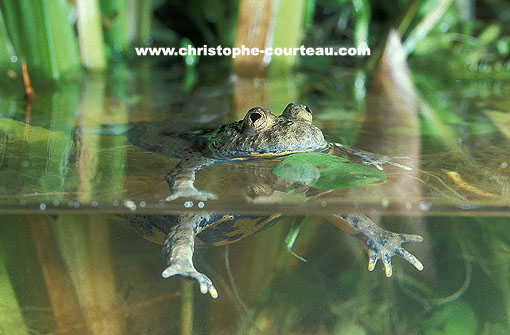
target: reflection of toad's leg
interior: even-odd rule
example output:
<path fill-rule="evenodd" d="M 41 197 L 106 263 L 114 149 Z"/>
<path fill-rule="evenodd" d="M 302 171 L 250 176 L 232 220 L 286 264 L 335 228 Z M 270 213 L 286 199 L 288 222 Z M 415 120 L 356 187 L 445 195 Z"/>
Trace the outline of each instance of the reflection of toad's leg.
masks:
<path fill-rule="evenodd" d="M 369 258 L 369 262 L 368 269 L 372 272 L 375 267 L 377 260 L 381 259 L 383 263 L 387 278 L 392 275 L 391 257 L 397 255 L 402 257 L 421 271 L 424 267 L 419 260 L 413 255 L 400 246 L 406 242 L 420 242 L 424 240 L 420 235 L 406 234 L 401 234 L 387 231 L 378 226 L 369 217 L 362 215 L 350 215 L 336 214 L 332 216 L 328 216 L 328 220 L 333 223 L 338 227 L 364 242 L 368 250 Z M 346 222 L 349 227 L 344 227 Z"/>
<path fill-rule="evenodd" d="M 176 275 L 195 280 L 199 283 L 201 293 L 205 294 L 208 292 L 214 299 L 218 296 L 217 292 L 210 279 L 205 275 L 197 271 L 194 267 L 192 257 L 193 257 L 195 237 L 197 231 L 200 223 L 205 218 L 197 214 L 184 214 L 179 216 L 177 224 L 171 227 L 167 235 L 163 244 L 163 254 L 166 258 L 167 268 L 163 271 L 162 276 L 166 278 Z"/>
<path fill-rule="evenodd" d="M 178 198 L 190 198 L 203 201 L 217 198 L 214 194 L 196 189 L 194 184 L 196 172 L 201 168 L 217 163 L 215 160 L 204 157 L 197 153 L 183 157 L 179 163 L 169 172 L 165 178 L 170 188 L 171 194 L 165 199 L 168 201 L 174 200 Z"/>

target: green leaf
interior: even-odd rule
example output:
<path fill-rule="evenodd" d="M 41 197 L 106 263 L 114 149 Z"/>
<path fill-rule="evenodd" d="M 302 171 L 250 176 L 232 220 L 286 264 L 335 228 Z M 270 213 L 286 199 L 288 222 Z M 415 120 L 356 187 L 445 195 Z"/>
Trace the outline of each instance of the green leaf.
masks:
<path fill-rule="evenodd" d="M 316 0 L 305 0 L 305 4 L 304 15 L 303 23 L 304 27 L 308 27 L 312 25 L 315 12 L 316 4 Z"/>
<path fill-rule="evenodd" d="M 189 68 L 194 68 L 196 65 L 199 59 L 197 55 L 189 54 L 188 54 L 184 56 L 184 58 L 185 66 Z M 180 46 L 181 48 L 188 49 L 188 47 L 194 48 L 193 43 L 187 38 L 183 38 L 181 41 Z"/>
<path fill-rule="evenodd" d="M 105 39 L 111 47 L 115 56 L 127 51 L 129 46 L 128 11 L 128 4 L 127 0 L 104 0 L 100 1 L 101 13 L 109 22 L 109 26 L 104 29 Z"/>
<path fill-rule="evenodd" d="M 295 253 L 292 249 L 300 233 L 304 223 L 303 217 L 298 217 L 292 225 L 290 230 L 285 239 L 285 244 L 287 251 L 293 255 L 295 257 L 304 262 L 307 262 L 307 260 L 301 256 Z"/>
<path fill-rule="evenodd" d="M 454 335 L 473 335 L 477 333 L 478 321 L 472 307 L 467 303 L 463 301 L 456 301 L 454 302 L 443 306 L 432 313 L 428 318 L 423 320 L 424 334 L 429 335 L 449 334 Z"/>
<path fill-rule="evenodd" d="M 29 334 L 28 328 L 25 324 L 23 317 L 23 311 L 16 296 L 16 292 L 12 284 L 12 281 L 6 268 L 2 257 L 0 257 L 0 296 L 2 297 L 2 301 L 0 304 L 0 325 L 1 323 L 0 331 L 15 335 L 25 335 Z"/>
<path fill-rule="evenodd" d="M 385 173 L 374 168 L 351 162 L 345 158 L 322 153 L 310 152 L 312 153 L 302 153 L 290 155 L 281 161 L 271 172 L 280 179 L 295 181 L 312 187 L 318 189 L 342 189 L 360 186 L 373 182 L 387 179 Z"/>
<path fill-rule="evenodd" d="M 13 47 L 7 31 L 7 27 L 3 18 L 2 10 L 0 7 L 0 71 L 2 71 L 2 76 L 4 76 L 4 72 L 6 68 L 11 68 L 12 66 L 11 61 L 11 57 L 15 55 Z"/>
<path fill-rule="evenodd" d="M 487 45 L 497 41 L 501 33 L 502 29 L 500 25 L 496 24 L 491 24 L 493 25 L 490 25 L 482 31 L 478 37 L 478 42 L 483 45 Z"/>

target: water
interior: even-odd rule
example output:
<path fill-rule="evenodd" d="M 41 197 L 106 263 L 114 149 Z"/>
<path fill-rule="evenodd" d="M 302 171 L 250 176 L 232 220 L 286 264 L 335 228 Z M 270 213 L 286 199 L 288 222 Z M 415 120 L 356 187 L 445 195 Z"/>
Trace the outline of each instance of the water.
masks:
<path fill-rule="evenodd" d="M 507 334 L 510 322 L 509 212 L 510 142 L 508 119 L 508 85 L 479 82 L 439 82 L 434 78 L 419 79 L 416 87 L 360 87 L 358 75 L 334 68 L 326 77 L 303 72 L 292 80 L 247 81 L 206 83 L 192 95 L 180 93 L 177 77 L 144 69 L 105 78 L 91 78 L 41 93 L 32 107 L 11 96 L 1 96 L 0 143 L 0 250 L 0 334 L 460 334 Z M 133 147 L 122 134 L 122 123 L 168 118 L 188 129 L 217 125 L 242 118 L 249 107 L 262 104 L 277 112 L 294 100 L 307 103 L 314 111 L 314 122 L 332 140 L 384 154 L 409 157 L 396 160 L 414 168 L 410 171 L 385 166 L 388 181 L 326 192 L 305 187 L 291 192 L 288 185 L 277 180 L 270 171 L 279 161 L 230 162 L 207 167 L 197 174 L 196 187 L 217 194 L 218 200 L 189 202 L 189 198 L 166 202 L 169 191 L 164 177 L 179 160 Z M 286 218 L 271 228 L 226 247 L 196 249 L 195 266 L 213 280 L 220 297 L 215 300 L 200 294 L 197 285 L 178 278 L 163 279 L 160 275 L 164 267 L 160 246 L 140 237 L 119 220 L 117 214 L 141 213 L 150 214 L 200 210 L 263 215 L 283 213 Z M 404 245 L 425 264 L 422 272 L 394 256 L 392 278 L 386 278 L 380 263 L 373 273 L 367 271 L 367 257 L 360 242 L 324 220 L 332 213 L 359 213 L 369 215 L 388 230 L 423 235 L 424 242 Z M 306 259 L 307 263 L 290 254 L 284 241 L 295 222 L 303 222 L 292 251 Z"/>

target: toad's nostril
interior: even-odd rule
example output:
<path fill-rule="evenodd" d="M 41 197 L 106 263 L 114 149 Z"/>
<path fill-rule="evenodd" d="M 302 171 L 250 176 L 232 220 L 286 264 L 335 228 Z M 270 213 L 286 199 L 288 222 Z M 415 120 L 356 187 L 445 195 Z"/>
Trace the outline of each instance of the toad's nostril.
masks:
<path fill-rule="evenodd" d="M 250 119 L 253 123 L 257 120 L 261 118 L 261 114 L 255 112 L 250 115 Z"/>
<path fill-rule="evenodd" d="M 306 111 L 310 113 L 312 113 L 308 106 L 305 106 Z"/>

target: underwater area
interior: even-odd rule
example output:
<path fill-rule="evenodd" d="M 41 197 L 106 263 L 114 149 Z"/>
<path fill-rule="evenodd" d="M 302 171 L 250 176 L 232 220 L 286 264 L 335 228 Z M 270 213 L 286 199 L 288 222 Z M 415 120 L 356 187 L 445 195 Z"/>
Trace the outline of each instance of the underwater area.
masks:
<path fill-rule="evenodd" d="M 283 57 L 262 70 L 242 57 L 240 61 L 210 57 L 134 57 L 131 45 L 238 45 L 242 14 L 252 1 L 198 1 L 200 9 L 187 4 L 179 15 L 170 11 L 179 1 L 155 1 L 148 7 L 140 0 L 103 1 L 102 6 L 136 3 L 138 31 L 130 45 L 123 33 L 130 21 L 121 14 L 102 15 L 105 40 L 103 60 L 83 59 L 72 29 L 61 36 L 76 49 L 76 64 L 62 63 L 57 49 L 55 67 L 45 68 L 45 60 L 30 63 L 30 46 L 20 46 L 24 31 L 17 35 L 12 12 L 28 10 L 7 0 L 0 5 L 0 57 L 6 44 L 25 51 L 29 72 L 17 57 L 3 67 L 0 82 L 0 334 L 62 334 L 508 334 L 510 330 L 510 43 L 508 24 L 510 8 L 499 1 L 480 2 L 499 15 L 476 12 L 472 1 L 387 1 L 401 9 L 396 31 L 388 28 L 389 6 L 368 1 L 297 1 L 273 15 L 285 21 L 297 2 L 303 4 L 299 38 L 310 46 L 370 43 L 373 55 L 363 58 Z M 253 107 L 266 107 L 281 121 L 288 103 L 304 104 L 327 142 L 326 148 L 274 155 L 250 152 L 246 158 L 219 158 L 215 145 L 223 125 L 247 127 Z M 195 268 L 213 281 L 215 291 L 204 291 L 195 281 L 176 276 L 163 279 L 166 227 L 149 218 L 182 221 L 193 215 L 219 217 L 199 230 L 193 260 Z M 367 254 L 371 239 L 336 219 L 346 215 L 368 216 L 376 225 L 392 232 L 421 235 L 423 241 L 411 238 L 402 246 L 419 260 L 392 255 L 389 274 L 380 256 L 375 267 Z M 286 46 L 293 27 L 275 25 L 274 44 Z M 190 159 L 195 176 L 166 177 Z M 195 24 L 184 33 L 177 19 L 169 26 L 161 23 L 174 15 Z M 52 5 L 51 25 L 70 8 Z M 204 162 L 197 151 L 209 153 L 213 161 Z M 196 18 L 209 12 L 205 26 Z M 187 146 L 198 133 L 202 140 Z M 205 237 L 220 240 L 212 247 Z M 119 19 L 127 25 L 123 29 L 115 26 Z M 462 8 L 474 11 L 471 15 L 462 14 Z M 191 181 L 192 188 L 177 185 Z M 230 15 L 239 11 L 237 23 Z M 145 132 L 132 133 L 142 125 Z"/>

